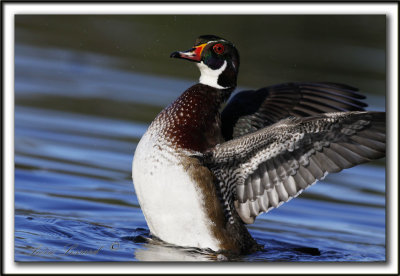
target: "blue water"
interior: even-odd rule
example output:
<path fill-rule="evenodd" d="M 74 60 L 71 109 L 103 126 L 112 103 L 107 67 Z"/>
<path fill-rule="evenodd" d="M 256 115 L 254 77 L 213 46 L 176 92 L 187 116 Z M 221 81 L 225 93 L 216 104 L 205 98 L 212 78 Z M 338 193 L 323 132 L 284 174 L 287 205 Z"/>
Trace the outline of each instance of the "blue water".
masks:
<path fill-rule="evenodd" d="M 220 256 L 193 248 L 178 248 L 152 239 L 137 200 L 131 178 L 131 164 L 136 145 L 154 116 L 190 85 L 191 81 L 128 71 L 112 65 L 118 63 L 118 59 L 100 55 L 56 49 L 48 49 L 20 44 L 16 45 L 15 120 L 15 261 L 157 261 L 161 260 L 180 261 L 217 261 Z M 239 261 L 385 261 L 385 170 L 384 161 L 376 163 L 363 165 L 332 175 L 310 188 L 299 197 L 270 212 L 257 218 L 256 223 L 248 226 L 251 233 L 265 249 L 250 255 L 233 257 Z M 371 109 L 383 110 L 384 97 L 370 96 Z"/>

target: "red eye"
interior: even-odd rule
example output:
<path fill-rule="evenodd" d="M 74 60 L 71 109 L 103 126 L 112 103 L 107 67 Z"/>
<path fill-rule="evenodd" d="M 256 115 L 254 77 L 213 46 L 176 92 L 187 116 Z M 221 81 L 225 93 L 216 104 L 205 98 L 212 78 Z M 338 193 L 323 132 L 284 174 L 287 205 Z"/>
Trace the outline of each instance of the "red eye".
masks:
<path fill-rule="evenodd" d="M 224 52 L 224 46 L 222 44 L 218 43 L 219 44 L 215 44 L 213 47 L 214 52 L 218 54 L 223 54 Z"/>

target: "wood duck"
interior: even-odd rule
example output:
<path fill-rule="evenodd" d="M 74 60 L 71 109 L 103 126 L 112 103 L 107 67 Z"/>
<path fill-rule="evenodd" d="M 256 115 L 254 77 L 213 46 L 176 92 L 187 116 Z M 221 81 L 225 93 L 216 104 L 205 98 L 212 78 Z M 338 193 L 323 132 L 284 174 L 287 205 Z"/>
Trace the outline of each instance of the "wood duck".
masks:
<path fill-rule="evenodd" d="M 194 47 L 186 51 L 172 53 L 171 57 L 195 62 L 201 73 L 199 83 L 193 85 L 156 117 L 138 144 L 135 152 L 132 171 L 135 190 L 151 234 L 168 243 L 180 246 L 207 249 L 218 252 L 230 252 L 241 254 L 253 252 L 261 248 L 248 232 L 245 224 L 251 224 L 259 214 L 269 211 L 297 196 L 304 190 L 328 174 L 385 156 L 385 112 L 364 111 L 366 104 L 361 101 L 364 97 L 355 88 L 342 84 L 301 82 L 280 84 L 255 90 L 243 91 L 236 94 L 220 113 L 221 107 L 228 99 L 236 87 L 240 61 L 238 51 L 232 43 L 220 37 L 212 35 L 203 35 L 196 39 Z"/>

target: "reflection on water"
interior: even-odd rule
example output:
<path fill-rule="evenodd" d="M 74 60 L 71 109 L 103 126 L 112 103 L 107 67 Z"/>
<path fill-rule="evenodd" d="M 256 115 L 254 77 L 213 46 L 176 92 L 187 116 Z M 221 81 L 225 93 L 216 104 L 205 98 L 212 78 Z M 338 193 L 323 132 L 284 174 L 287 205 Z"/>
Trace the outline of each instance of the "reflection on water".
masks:
<path fill-rule="evenodd" d="M 182 65 L 166 58 L 175 47 L 184 47 L 188 36 L 188 48 L 194 37 L 206 31 L 200 28 L 177 39 L 176 28 L 187 29 L 182 22 L 195 22 L 198 18 L 164 17 L 150 24 L 145 17 L 132 18 L 122 17 L 76 17 L 16 16 L 15 76 L 15 261 L 211 261 L 228 259 L 242 261 L 385 261 L 385 170 L 383 161 L 356 167 L 336 175 L 329 175 L 325 180 L 309 189 L 300 197 L 265 215 L 260 216 L 248 229 L 265 250 L 246 256 L 224 256 L 189 248 L 177 248 L 151 238 L 135 194 L 131 179 L 131 163 L 136 144 L 155 115 L 190 85 L 198 74 L 192 64 Z M 378 25 L 367 33 L 360 24 L 369 22 L 364 16 L 352 27 L 359 30 L 359 39 L 337 32 L 333 25 L 330 40 L 317 42 L 317 49 L 326 44 L 337 45 L 335 35 L 347 40 L 345 46 L 331 55 L 335 56 L 352 49 L 371 56 L 370 60 L 376 61 L 377 66 L 342 70 L 338 61 L 318 72 L 307 69 L 308 77 L 332 76 L 331 81 L 342 81 L 369 87 L 368 92 L 384 91 L 384 75 L 379 65 L 385 54 L 378 37 L 380 18 L 370 19 Z M 249 76 L 248 70 L 256 73 L 241 85 L 255 85 L 264 80 L 264 84 L 270 84 L 297 75 L 292 80 L 304 78 L 305 70 L 281 70 L 283 77 L 277 77 L 275 71 L 267 81 L 260 74 L 266 65 L 259 61 L 264 60 L 278 68 L 278 57 L 263 53 L 255 66 L 248 66 L 246 59 L 252 60 L 254 54 L 247 46 L 242 49 L 242 80 Z M 297 27 L 290 20 L 279 30 L 271 30 L 270 37 L 290 39 L 300 47 L 311 38 L 305 29 L 300 36 L 293 33 Z M 143 39 L 131 37 L 127 40 L 133 48 L 120 44 L 120 50 L 116 51 L 113 44 L 125 37 L 126 29 L 122 26 L 129 26 L 131 32 L 143 35 Z M 248 41 L 239 40 L 238 44 L 267 45 L 271 50 L 277 41 L 266 43 L 265 39 L 249 34 Z M 384 110 L 384 96 L 376 94 L 368 96 L 371 110 Z M 251 22 L 283 22 L 281 18 L 263 19 L 252 17 Z M 151 44 L 150 50 L 146 48 L 146 41 L 159 38 L 163 40 Z M 356 63 L 349 60 L 343 62 L 354 65 L 365 62 L 355 55 Z M 98 49 L 88 42 L 103 40 Z M 305 26 L 310 26 L 308 20 L 296 19 Z M 281 67 L 292 63 L 283 57 Z M 353 76 L 342 77 L 352 70 L 357 73 Z M 301 64 L 308 60 L 303 57 L 295 60 Z M 356 43 L 370 37 L 364 45 Z M 170 35 L 157 36 L 161 30 Z M 313 62 L 307 65 L 318 71 Z M 192 77 L 192 80 L 183 80 L 178 77 Z M 339 21 L 331 19 L 321 25 Z M 71 34 L 71 27 L 80 32 Z M 116 24 L 123 29 L 110 28 Z M 156 61 L 165 55 L 166 60 Z M 315 26 L 308 31 L 318 31 Z M 149 55 L 140 55 L 141 50 Z M 168 26 L 170 20 L 176 24 Z M 110 47 L 110 52 L 103 52 Z"/>

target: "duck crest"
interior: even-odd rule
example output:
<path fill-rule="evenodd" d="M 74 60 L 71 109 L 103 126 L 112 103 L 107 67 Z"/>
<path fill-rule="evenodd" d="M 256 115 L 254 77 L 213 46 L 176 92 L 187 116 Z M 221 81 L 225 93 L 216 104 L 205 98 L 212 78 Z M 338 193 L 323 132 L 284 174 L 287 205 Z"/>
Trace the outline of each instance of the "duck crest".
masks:
<path fill-rule="evenodd" d="M 223 142 L 220 125 L 220 115 L 219 110 L 221 105 L 230 95 L 233 89 L 226 89 L 222 90 L 206 85 L 198 83 L 189 88 L 174 102 L 160 113 L 156 120 L 152 123 L 152 128 L 156 128 L 160 130 L 168 142 L 174 147 L 187 150 L 202 152 L 211 147 L 219 143 Z"/>

